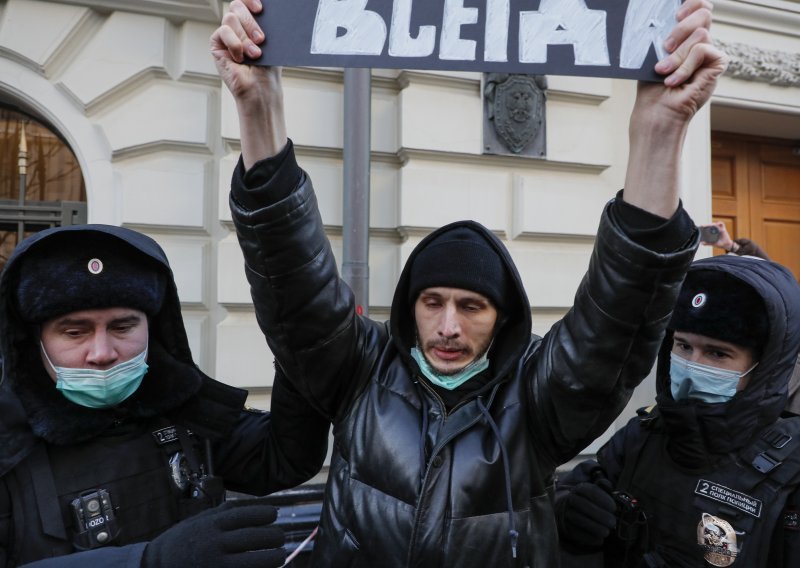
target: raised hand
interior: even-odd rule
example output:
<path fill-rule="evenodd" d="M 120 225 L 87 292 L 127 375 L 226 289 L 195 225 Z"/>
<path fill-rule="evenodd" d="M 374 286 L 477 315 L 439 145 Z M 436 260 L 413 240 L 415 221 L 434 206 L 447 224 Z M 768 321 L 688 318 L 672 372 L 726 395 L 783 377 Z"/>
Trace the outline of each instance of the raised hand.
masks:
<path fill-rule="evenodd" d="M 636 110 L 651 113 L 660 120 L 674 120 L 679 125 L 685 125 L 709 99 L 716 85 L 717 80 L 727 67 L 727 56 L 712 44 L 710 30 L 712 15 L 712 4 L 707 0 L 686 0 L 677 13 L 678 22 L 665 43 L 665 47 L 670 54 L 656 64 L 655 71 L 665 76 L 663 83 L 649 82 L 640 82 L 638 86 Z"/>
<path fill-rule="evenodd" d="M 665 76 L 664 82 L 638 82 L 636 101 L 629 124 L 630 149 L 623 200 L 668 220 L 677 210 L 680 192 L 680 161 L 684 141 L 691 119 L 709 99 L 716 86 L 717 80 L 727 67 L 727 56 L 713 45 L 710 32 L 712 6 L 708 0 L 686 0 L 677 13 L 678 22 L 665 43 L 669 55 L 657 63 L 655 70 Z"/>
<path fill-rule="evenodd" d="M 244 64 L 245 56 L 255 58 L 261 55 L 261 47 L 266 38 L 252 14 L 262 11 L 261 0 L 234 0 L 223 17 L 220 27 L 215 30 L 210 39 L 210 49 L 220 76 L 234 97 L 238 110 L 243 163 L 246 170 L 260 160 L 274 156 L 283 149 L 287 142 L 280 68 Z"/>

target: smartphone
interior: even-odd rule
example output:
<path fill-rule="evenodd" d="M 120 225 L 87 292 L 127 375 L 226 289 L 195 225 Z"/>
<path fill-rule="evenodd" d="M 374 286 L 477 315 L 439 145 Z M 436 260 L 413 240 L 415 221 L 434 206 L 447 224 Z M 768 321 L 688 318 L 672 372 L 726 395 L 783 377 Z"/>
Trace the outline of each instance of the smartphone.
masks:
<path fill-rule="evenodd" d="M 700 237 L 701 241 L 711 244 L 715 243 L 719 240 L 720 236 L 720 231 L 718 227 L 713 225 L 706 226 L 700 227 Z"/>

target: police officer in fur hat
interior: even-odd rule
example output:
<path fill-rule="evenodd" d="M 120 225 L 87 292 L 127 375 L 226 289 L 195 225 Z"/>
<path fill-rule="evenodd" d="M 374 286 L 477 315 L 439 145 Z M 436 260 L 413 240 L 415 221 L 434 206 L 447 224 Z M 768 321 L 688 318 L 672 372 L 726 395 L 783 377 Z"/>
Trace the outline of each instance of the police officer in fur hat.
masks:
<path fill-rule="evenodd" d="M 602 551 L 608 567 L 668 566 L 673 567 L 729 566 L 781 568 L 800 565 L 800 497 L 797 490 L 800 479 L 800 417 L 781 418 L 800 343 L 800 287 L 789 270 L 779 264 L 753 257 L 728 255 L 695 261 L 682 287 L 658 361 L 656 407 L 642 410 L 599 451 L 596 459 L 583 462 L 561 480 L 555 501 L 560 540 L 571 554 Z"/>
<path fill-rule="evenodd" d="M 20 243 L 0 276 L 0 351 L 3 363 L 0 391 L 0 566 L 14 566 L 35 561 L 37 566 L 193 566 L 280 566 L 284 562 L 283 531 L 273 526 L 277 510 L 257 499 L 224 502 L 225 487 L 252 494 L 264 494 L 301 483 L 320 470 L 326 452 L 328 424 L 291 391 L 278 387 L 272 397 L 294 413 L 270 414 L 243 409 L 247 393 L 209 378 L 193 363 L 173 277 L 163 250 L 148 236 L 126 229 L 98 224 L 50 229 Z"/>

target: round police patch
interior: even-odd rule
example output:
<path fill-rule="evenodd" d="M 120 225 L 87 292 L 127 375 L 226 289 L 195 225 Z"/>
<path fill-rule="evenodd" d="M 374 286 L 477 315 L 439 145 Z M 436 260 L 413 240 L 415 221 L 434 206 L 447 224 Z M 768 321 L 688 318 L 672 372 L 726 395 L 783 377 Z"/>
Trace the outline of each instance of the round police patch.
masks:
<path fill-rule="evenodd" d="M 707 297 L 705 293 L 697 293 L 691 301 L 692 307 L 698 308 L 703 306 L 707 302 Z"/>
<path fill-rule="evenodd" d="M 95 275 L 100 274 L 103 270 L 104 266 L 101 260 L 97 258 L 92 258 L 88 263 L 87 267 L 89 272 Z"/>

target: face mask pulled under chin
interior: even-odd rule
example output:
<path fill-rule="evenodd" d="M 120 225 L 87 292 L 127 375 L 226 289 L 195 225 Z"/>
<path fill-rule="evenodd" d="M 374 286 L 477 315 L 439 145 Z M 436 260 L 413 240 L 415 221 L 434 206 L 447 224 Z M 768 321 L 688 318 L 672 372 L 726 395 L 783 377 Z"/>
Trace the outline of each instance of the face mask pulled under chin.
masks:
<path fill-rule="evenodd" d="M 448 390 L 453 390 L 466 382 L 489 367 L 488 353 L 488 349 L 484 352 L 482 356 L 468 364 L 466 367 L 457 373 L 450 375 L 444 375 L 436 371 L 429 363 L 420 349 L 415 347 L 411 349 L 411 356 L 417 363 L 423 375 L 435 385 Z"/>
<path fill-rule="evenodd" d="M 675 401 L 696 400 L 713 404 L 729 402 L 736 394 L 738 385 L 742 377 L 746 375 L 756 367 L 758 363 L 754 364 L 751 368 L 743 372 L 728 370 L 692 362 L 671 353 L 670 376 L 670 384 L 672 396 Z"/>
<path fill-rule="evenodd" d="M 109 408 L 118 405 L 132 395 L 139 387 L 148 369 L 146 361 L 148 351 L 146 347 L 141 354 L 105 370 L 56 367 L 51 361 L 42 345 L 42 351 L 47 362 L 56 374 L 56 388 L 70 401 L 81 406 L 98 409 Z"/>

